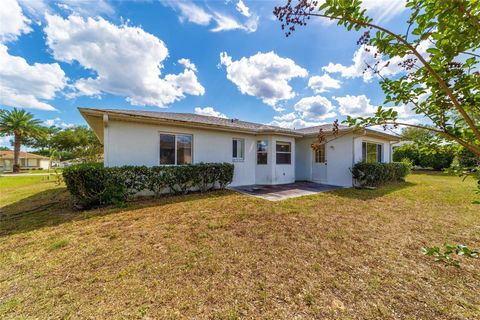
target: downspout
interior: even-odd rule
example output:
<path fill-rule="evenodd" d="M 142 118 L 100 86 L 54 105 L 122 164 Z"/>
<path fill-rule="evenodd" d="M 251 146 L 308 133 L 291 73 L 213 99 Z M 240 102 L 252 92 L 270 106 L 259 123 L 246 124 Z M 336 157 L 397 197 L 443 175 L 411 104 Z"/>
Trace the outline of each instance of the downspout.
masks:
<path fill-rule="evenodd" d="M 109 118 L 107 113 L 104 113 L 103 116 L 104 137 L 104 166 L 109 166 L 108 159 L 108 147 L 109 141 L 108 126 Z"/>

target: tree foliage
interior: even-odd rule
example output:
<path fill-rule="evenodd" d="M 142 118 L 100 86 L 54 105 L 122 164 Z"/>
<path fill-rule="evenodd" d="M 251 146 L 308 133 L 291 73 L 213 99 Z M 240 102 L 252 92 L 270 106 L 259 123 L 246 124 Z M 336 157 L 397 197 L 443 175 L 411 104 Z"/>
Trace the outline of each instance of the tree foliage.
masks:
<path fill-rule="evenodd" d="M 32 137 L 42 135 L 41 127 L 40 125 L 41 121 L 34 118 L 33 114 L 21 109 L 13 108 L 11 111 L 2 109 L 0 109 L 0 136 L 14 135 L 14 161 L 13 172 L 20 172 L 20 149 L 23 142 Z"/>
<path fill-rule="evenodd" d="M 287 36 L 290 36 L 297 26 L 304 26 L 311 17 L 321 17 L 333 20 L 339 25 L 351 30 L 364 31 L 358 42 L 366 47 L 375 47 L 378 53 L 387 59 L 399 58 L 398 66 L 403 68 L 403 73 L 398 76 L 388 78 L 381 72 L 392 60 L 380 60 L 372 65 L 366 65 L 368 69 L 378 76 L 382 89 L 385 94 L 385 104 L 406 105 L 417 114 L 428 118 L 434 126 L 429 127 L 398 122 L 398 111 L 380 106 L 375 114 L 370 117 L 347 118 L 346 123 L 357 126 L 390 125 L 395 126 L 402 125 L 418 127 L 440 134 L 447 139 L 454 141 L 480 157 L 480 78 L 478 69 L 480 60 L 479 50 L 480 44 L 480 5 L 478 0 L 451 0 L 447 1 L 429 0 L 407 0 L 406 5 L 411 12 L 405 26 L 406 32 L 395 32 L 374 22 L 361 7 L 360 0 L 326 0 L 321 6 L 318 1 L 301 0 L 293 4 L 292 0 L 288 0 L 287 5 L 274 8 L 274 13 L 281 22 Z M 428 46 L 425 53 L 418 48 Z"/>

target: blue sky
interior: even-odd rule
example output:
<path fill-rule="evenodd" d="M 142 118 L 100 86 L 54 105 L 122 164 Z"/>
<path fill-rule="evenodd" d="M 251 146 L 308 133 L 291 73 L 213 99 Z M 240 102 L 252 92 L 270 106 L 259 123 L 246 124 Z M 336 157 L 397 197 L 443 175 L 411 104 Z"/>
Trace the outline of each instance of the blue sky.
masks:
<path fill-rule="evenodd" d="M 115 108 L 180 112 L 194 112 L 290 127 L 302 127 L 344 119 L 346 115 L 366 115 L 383 102 L 383 95 L 375 77 L 362 74 L 364 62 L 374 58 L 356 45 L 360 33 L 351 32 L 319 18 L 286 39 L 272 13 L 273 8 L 286 1 L 173 1 L 153 0 L 149 1 L 15 0 L 2 0 L 0 11 L 0 108 L 10 109 L 14 106 L 25 108 L 47 124 L 66 126 L 85 123 L 76 107 Z M 368 0 L 363 2 L 367 11 L 377 22 L 402 32 L 407 15 L 403 0 Z M 399 106 L 400 117 L 411 122 L 419 122 L 405 107 Z M 394 76 L 399 73 L 393 64 L 385 73 Z M 4 137 L 0 144 L 8 144 Z"/>

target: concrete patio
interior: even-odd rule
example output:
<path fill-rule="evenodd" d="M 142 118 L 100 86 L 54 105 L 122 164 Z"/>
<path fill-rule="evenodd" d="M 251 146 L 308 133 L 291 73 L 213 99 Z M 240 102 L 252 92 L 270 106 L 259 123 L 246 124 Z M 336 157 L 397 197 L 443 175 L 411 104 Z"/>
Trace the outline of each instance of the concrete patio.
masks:
<path fill-rule="evenodd" d="M 295 182 L 295 183 L 279 185 L 255 185 L 232 187 L 231 189 L 239 192 L 245 194 L 265 199 L 271 201 L 277 201 L 295 197 L 315 194 L 321 192 L 325 192 L 340 189 L 343 187 L 324 184 L 320 184 L 311 182 Z"/>

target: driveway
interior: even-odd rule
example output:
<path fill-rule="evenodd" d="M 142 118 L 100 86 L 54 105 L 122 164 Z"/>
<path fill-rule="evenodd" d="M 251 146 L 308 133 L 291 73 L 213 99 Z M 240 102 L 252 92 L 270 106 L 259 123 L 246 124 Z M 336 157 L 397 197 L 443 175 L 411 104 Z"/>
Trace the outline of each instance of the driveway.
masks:
<path fill-rule="evenodd" d="M 295 182 L 295 183 L 279 185 L 255 185 L 232 187 L 230 188 L 241 193 L 251 195 L 271 201 L 277 201 L 295 197 L 297 197 L 335 190 L 337 189 L 341 189 L 342 187 L 324 184 L 320 184 L 311 182 Z"/>

